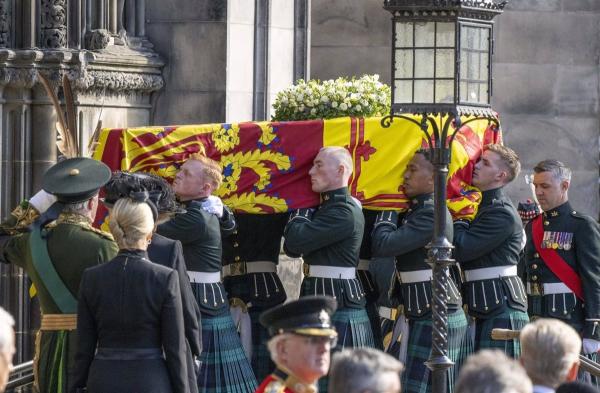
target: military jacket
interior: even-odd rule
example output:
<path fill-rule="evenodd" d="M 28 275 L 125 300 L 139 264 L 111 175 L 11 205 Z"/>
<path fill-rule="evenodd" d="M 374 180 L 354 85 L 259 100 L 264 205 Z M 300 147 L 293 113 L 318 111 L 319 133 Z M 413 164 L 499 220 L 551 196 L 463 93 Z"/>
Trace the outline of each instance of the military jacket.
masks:
<path fill-rule="evenodd" d="M 273 373 L 266 377 L 256 391 L 256 393 L 317 393 L 316 385 L 307 384 L 301 381 L 290 373 L 283 371 L 281 368 L 277 368 Z"/>
<path fill-rule="evenodd" d="M 470 270 L 502 266 L 518 265 L 523 239 L 523 233 L 522 222 L 515 207 L 501 188 L 490 190 L 484 191 L 476 216 L 470 224 L 459 221 L 454 223 L 454 254 L 455 258 L 465 272 Z M 491 317 L 502 312 L 506 306 L 517 310 L 525 311 L 527 307 L 527 299 L 525 289 L 521 280 L 516 276 L 469 282 L 464 283 L 465 302 L 471 316 L 484 318 Z"/>
<path fill-rule="evenodd" d="M 304 262 L 310 265 L 315 265 L 339 267 L 357 267 L 360 247 L 362 241 L 364 228 L 364 219 L 361 209 L 349 194 L 347 186 L 339 189 L 326 192 L 321 194 L 322 204 L 313 214 L 299 214 L 292 216 L 284 230 L 285 241 L 284 250 L 291 256 L 297 256 L 302 255 Z M 364 293 L 360 280 L 333 279 L 314 277 L 306 277 L 302 284 L 301 295 L 328 295 L 336 298 L 340 308 L 347 307 L 363 307 L 365 303 Z"/>
<path fill-rule="evenodd" d="M 240 299 L 246 304 L 258 307 L 270 307 L 282 303 L 286 300 L 286 294 L 282 283 L 277 273 L 244 273 L 245 262 L 264 261 L 278 264 L 283 230 L 288 218 L 288 213 L 279 213 L 277 214 L 240 214 L 236 216 L 237 227 L 229 237 L 223 239 L 223 265 L 231 265 L 240 274 L 225 277 L 224 283 L 231 299 L 235 298 Z"/>
<path fill-rule="evenodd" d="M 398 219 L 398 213 L 391 211 L 380 212 L 372 234 L 372 242 L 373 254 L 377 256 L 396 256 L 396 268 L 398 272 L 408 272 L 432 269 L 427 262 L 427 251 L 425 247 L 431 242 L 434 230 L 434 208 L 432 194 L 424 194 L 413 199 L 410 207 L 402 219 Z M 405 316 L 411 319 L 418 319 L 430 317 L 431 313 L 431 280 L 421 282 L 401 283 L 401 290 Z M 449 279 L 448 304 L 451 309 L 455 309 L 461 306 L 462 302 L 458 288 L 455 282 Z M 445 235 L 448 239 L 452 239 L 453 234 L 452 227 L 448 225 Z M 446 211 L 446 219 L 451 222 L 450 212 Z"/>
<path fill-rule="evenodd" d="M 363 213 L 365 224 L 361 246 L 359 254 L 361 260 L 366 260 L 370 261 L 369 270 L 357 269 L 357 276 L 361 282 L 367 302 L 377 302 L 380 296 L 379 286 L 380 286 L 376 276 L 373 272 L 375 269 L 372 264 L 380 261 L 376 261 L 372 262 L 371 241 L 371 234 L 375 220 L 377 215 L 377 211 L 363 210 Z M 388 287 L 387 283 L 383 283 L 383 287 Z"/>
<path fill-rule="evenodd" d="M 217 216 L 204 210 L 202 203 L 206 198 L 185 202 L 186 212 L 178 215 L 157 227 L 157 233 L 174 240 L 179 240 L 182 244 L 185 263 L 188 271 L 211 273 L 221 271 L 222 242 L 221 238 L 224 227 Z M 221 283 L 203 284 L 192 285 L 201 311 L 207 313 L 215 315 L 228 310 L 228 301 L 226 291 Z"/>
<path fill-rule="evenodd" d="M 525 266 L 525 276 L 529 290 L 529 311 L 531 316 L 550 317 L 561 319 L 569 324 L 582 333 L 584 337 L 600 340 L 600 271 L 600 229 L 598 224 L 590 217 L 575 211 L 567 201 L 556 208 L 544 213 L 542 218 L 543 222 L 544 234 L 541 247 L 553 247 L 559 255 L 580 277 L 585 301 L 584 306 L 573 293 L 543 294 L 543 285 L 562 282 L 540 257 L 534 244 L 531 221 L 527 226 L 526 231 L 528 240 L 523 255 L 523 262 Z"/>
<path fill-rule="evenodd" d="M 88 268 L 110 260 L 118 254 L 118 248 L 111 235 L 94 228 L 86 217 L 71 213 L 62 213 L 58 219 L 46 226 L 48 251 L 55 269 L 69 291 L 76 299 L 79 289 L 80 280 L 84 270 Z M 28 241 L 30 233 L 25 232 L 9 237 L 4 237 L 0 242 L 0 262 L 9 263 L 22 267 L 26 272 L 36 287 L 42 313 L 47 314 L 57 314 L 61 311 L 44 285 L 33 264 Z M 74 246 L 78 249 L 74 254 Z"/>

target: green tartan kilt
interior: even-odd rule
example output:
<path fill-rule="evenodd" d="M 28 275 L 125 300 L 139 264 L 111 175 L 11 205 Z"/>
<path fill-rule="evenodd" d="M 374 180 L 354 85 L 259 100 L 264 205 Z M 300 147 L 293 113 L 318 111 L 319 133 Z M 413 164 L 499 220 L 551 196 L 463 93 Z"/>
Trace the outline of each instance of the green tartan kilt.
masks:
<path fill-rule="evenodd" d="M 432 319 L 422 320 L 409 320 L 409 333 L 405 369 L 402 376 L 402 392 L 421 393 L 431 393 L 431 372 L 424 364 L 430 357 L 432 342 Z M 464 361 L 473 351 L 472 343 L 468 331 L 468 322 L 463 310 L 460 308 L 448 314 L 448 356 L 455 364 L 447 372 L 448 393 L 452 393 L 454 385 Z"/>
<path fill-rule="evenodd" d="M 213 316 L 206 314 L 202 314 L 202 333 L 203 349 L 200 356 L 201 366 L 198 376 L 198 389 L 200 393 L 253 393 L 258 385 L 250 364 L 243 349 L 234 323 L 228 311 L 225 315 Z"/>
<path fill-rule="evenodd" d="M 275 366 L 271 358 L 268 350 L 267 343 L 270 338 L 268 331 L 259 321 L 260 314 L 268 308 L 258 308 L 252 307 L 248 309 L 252 328 L 252 357 L 251 362 L 254 373 L 258 381 L 262 381 L 271 373 L 275 370 Z"/>
<path fill-rule="evenodd" d="M 502 313 L 489 319 L 476 319 L 475 326 L 475 338 L 474 347 L 476 351 L 483 349 L 498 349 L 504 351 L 506 355 L 515 359 L 519 358 L 521 353 L 520 344 L 518 339 L 508 340 L 493 340 L 491 337 L 491 331 L 496 328 L 515 330 L 521 330 L 530 321 L 527 313 L 522 311 L 516 310 L 506 307 Z"/>
<path fill-rule="evenodd" d="M 58 330 L 60 331 L 39 331 L 36 340 L 36 356 L 34 370 L 36 390 L 43 393 L 66 393 L 68 390 L 68 376 L 74 363 L 76 335 L 76 331 Z"/>
<path fill-rule="evenodd" d="M 383 338 L 381 324 L 381 318 L 378 311 L 378 307 L 376 301 L 367 301 L 366 306 L 366 310 L 371 326 L 374 342 L 374 347 L 380 350 L 383 350 Z"/>
<path fill-rule="evenodd" d="M 364 308 L 343 308 L 337 310 L 332 316 L 331 320 L 336 329 L 338 336 L 337 346 L 332 350 L 332 354 L 346 348 L 369 347 L 375 348 L 375 344 L 371 327 L 371 322 Z M 319 389 L 319 393 L 327 393 L 328 383 L 328 379 L 326 375 L 320 379 L 318 383 Z"/>

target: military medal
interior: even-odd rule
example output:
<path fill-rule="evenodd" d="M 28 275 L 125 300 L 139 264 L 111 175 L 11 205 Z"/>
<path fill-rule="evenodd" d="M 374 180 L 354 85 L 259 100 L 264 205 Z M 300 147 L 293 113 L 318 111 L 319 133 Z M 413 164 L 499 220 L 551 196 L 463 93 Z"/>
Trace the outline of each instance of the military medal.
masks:
<path fill-rule="evenodd" d="M 558 232 L 558 249 L 562 250 L 563 248 L 564 250 L 565 240 L 565 233 L 563 232 Z"/>
<path fill-rule="evenodd" d="M 545 231 L 543 235 L 543 238 L 541 246 L 543 248 L 549 248 L 548 243 L 549 245 L 548 237 L 549 239 L 549 232 Z"/>
<path fill-rule="evenodd" d="M 558 249 L 559 246 L 558 241 L 558 232 L 552 232 L 552 247 L 554 250 Z"/>
<path fill-rule="evenodd" d="M 572 246 L 573 233 L 566 233 L 567 237 L 564 247 L 564 250 L 570 250 Z"/>

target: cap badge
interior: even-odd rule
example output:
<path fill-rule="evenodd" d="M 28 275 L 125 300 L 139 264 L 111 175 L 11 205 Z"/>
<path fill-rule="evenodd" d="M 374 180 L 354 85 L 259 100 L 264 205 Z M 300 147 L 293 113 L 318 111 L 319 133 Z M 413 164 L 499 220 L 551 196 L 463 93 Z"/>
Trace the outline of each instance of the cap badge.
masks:
<path fill-rule="evenodd" d="M 325 310 L 321 310 L 320 314 L 319 315 L 319 320 L 323 325 L 328 324 L 330 320 L 329 315 Z"/>
<path fill-rule="evenodd" d="M 73 169 L 71 169 L 69 173 L 70 176 L 74 176 L 79 175 L 80 172 L 79 169 L 75 168 Z"/>

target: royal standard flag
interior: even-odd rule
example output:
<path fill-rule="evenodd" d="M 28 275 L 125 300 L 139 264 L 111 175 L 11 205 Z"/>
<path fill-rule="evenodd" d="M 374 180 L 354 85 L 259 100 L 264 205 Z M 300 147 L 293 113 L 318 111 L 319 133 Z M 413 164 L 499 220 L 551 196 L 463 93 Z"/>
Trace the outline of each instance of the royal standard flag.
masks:
<path fill-rule="evenodd" d="M 347 118 L 288 122 L 254 122 L 117 129 L 102 129 L 94 158 L 104 161 L 112 170 L 152 172 L 172 181 L 181 164 L 193 153 L 202 152 L 220 163 L 223 169 L 223 184 L 217 193 L 227 205 L 239 213 L 268 214 L 319 205 L 319 195 L 312 192 L 308 172 L 317 153 L 323 146 L 343 146 L 351 153 L 355 168 L 349 186 L 351 193 L 360 200 L 366 210 L 405 210 L 408 201 L 403 191 L 403 175 L 408 162 L 416 151 L 428 145 L 428 140 L 418 124 L 402 118 L 395 118 L 388 129 L 381 126 L 381 118 Z M 481 195 L 471 184 L 472 170 L 485 144 L 501 142 L 501 132 L 486 120 L 475 120 L 458 130 L 453 143 L 447 190 L 449 208 L 455 217 L 473 217 Z"/>

